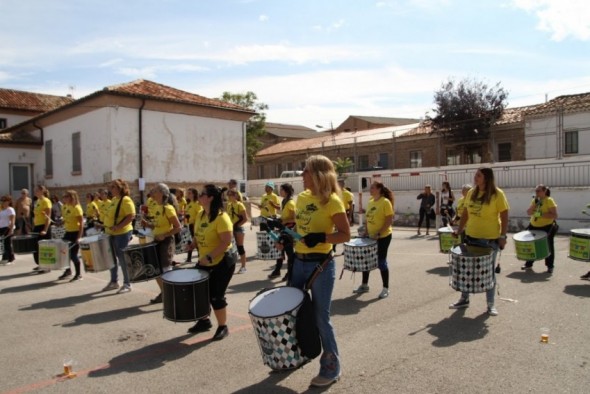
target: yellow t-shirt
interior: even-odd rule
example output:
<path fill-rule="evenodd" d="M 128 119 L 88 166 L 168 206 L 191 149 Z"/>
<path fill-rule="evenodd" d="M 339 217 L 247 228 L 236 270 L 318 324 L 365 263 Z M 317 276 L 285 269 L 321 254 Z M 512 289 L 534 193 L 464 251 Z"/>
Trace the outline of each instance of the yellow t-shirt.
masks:
<path fill-rule="evenodd" d="M 99 209 L 95 201 L 92 201 L 86 205 L 86 217 L 89 219 L 98 218 L 99 216 Z"/>
<path fill-rule="evenodd" d="M 187 207 L 187 200 L 183 197 L 179 200 L 177 200 L 178 205 L 179 213 L 181 212 L 185 212 Z"/>
<path fill-rule="evenodd" d="M 155 216 L 155 212 L 158 205 L 156 201 L 151 197 L 148 197 L 146 203 L 146 204 L 148 208 L 148 217 L 152 218 Z"/>
<path fill-rule="evenodd" d="M 34 226 L 44 225 L 49 219 L 45 216 L 45 211 L 49 210 L 50 212 L 52 207 L 52 203 L 50 199 L 46 197 L 40 197 L 36 202 L 34 210 Z"/>
<path fill-rule="evenodd" d="M 193 224 L 196 222 L 197 216 L 202 210 L 203 209 L 199 202 L 197 201 L 190 201 L 192 202 L 188 203 L 187 208 L 186 215 L 190 215 L 189 216 L 188 224 Z"/>
<path fill-rule="evenodd" d="M 279 205 L 279 198 L 276 194 L 271 192 L 270 194 L 264 194 L 261 199 L 261 217 L 272 217 L 276 215 L 276 209 L 270 202 L 275 203 L 273 204 Z"/>
<path fill-rule="evenodd" d="M 299 193 L 296 204 L 296 223 L 297 231 L 302 237 L 310 233 L 332 233 L 334 230 L 334 224 L 332 217 L 336 214 L 345 212 L 344 206 L 340 198 L 334 192 L 330 197 L 329 201 L 324 205 L 321 204 L 319 197 L 313 196 L 309 190 Z M 320 243 L 312 248 L 307 247 L 303 241 L 296 242 L 295 252 L 300 253 L 321 253 L 328 254 L 332 249 L 332 244 L 328 243 Z"/>
<path fill-rule="evenodd" d="M 369 201 L 366 213 L 367 223 L 367 230 L 370 237 L 374 236 L 378 234 L 380 239 L 391 234 L 393 229 L 389 225 L 383 233 L 382 229 L 386 217 L 394 215 L 393 205 L 391 203 L 387 198 L 381 197 L 377 200 L 371 197 Z"/>
<path fill-rule="evenodd" d="M 64 227 L 66 232 L 70 232 L 79 231 L 81 222 L 83 221 L 83 212 L 82 207 L 78 204 L 74 206 L 65 203 L 62 209 L 62 214 L 64 222 Z"/>
<path fill-rule="evenodd" d="M 206 256 L 214 250 L 220 242 L 220 234 L 233 231 L 233 226 L 228 214 L 220 211 L 216 218 L 213 222 L 209 222 L 208 216 L 203 212 L 198 215 L 195 225 L 195 236 L 194 238 L 199 250 L 199 256 Z M 213 257 L 213 261 L 210 265 L 218 265 L 223 258 L 223 255 Z M 209 264 L 208 260 L 204 258 L 200 259 L 200 264 Z M 231 242 L 227 247 L 226 252 L 231 249 Z"/>
<path fill-rule="evenodd" d="M 497 239 L 501 234 L 501 230 L 500 213 L 509 210 L 509 205 L 504 192 L 500 189 L 496 187 L 496 193 L 492 196 L 489 204 L 482 204 L 480 200 L 472 201 L 471 195 L 479 190 L 476 188 L 472 188 L 465 197 L 465 207 L 468 212 L 468 219 L 465 230 L 467 235 L 474 238 L 487 239 Z M 478 198 L 484 193 L 479 192 Z"/>
<path fill-rule="evenodd" d="M 228 202 L 226 210 L 229 216 L 232 223 L 233 224 L 237 223 L 240 220 L 240 216 L 245 217 L 246 213 L 246 211 L 245 207 L 243 203 L 239 201 L 235 201 L 237 202 Z"/>
<path fill-rule="evenodd" d="M 105 232 L 110 235 L 119 235 L 127 233 L 133 229 L 132 221 L 123 228 L 117 231 L 111 231 L 110 227 L 114 226 L 122 221 L 126 216 L 130 215 L 135 216 L 135 206 L 132 200 L 129 196 L 124 196 L 120 208 L 117 218 L 115 218 L 116 209 L 120 199 L 119 197 L 115 197 L 111 200 L 109 204 L 105 204 L 103 211 L 104 220 L 103 221 L 105 228 Z"/>
<path fill-rule="evenodd" d="M 293 198 L 286 203 L 281 212 L 281 220 L 283 224 L 296 222 L 295 221 L 295 216 L 296 206 Z"/>
<path fill-rule="evenodd" d="M 540 204 L 536 205 L 535 213 L 531 217 L 530 222 L 532 226 L 537 227 L 542 227 L 547 226 L 553 223 L 555 219 L 548 218 L 536 217 L 535 214 L 537 212 L 540 214 L 544 214 L 549 212 L 550 208 L 558 207 L 554 200 L 550 197 L 544 197 L 540 202 Z M 534 205 L 534 200 L 530 203 Z"/>
<path fill-rule="evenodd" d="M 353 194 L 349 191 L 346 189 L 342 189 L 341 192 L 341 198 L 343 203 L 346 210 L 348 210 L 352 209 L 352 205 L 354 200 Z"/>
<path fill-rule="evenodd" d="M 97 205 L 99 209 L 99 220 L 104 223 L 105 223 L 105 214 L 106 212 L 109 208 L 112 201 L 110 199 L 104 200 L 100 200 L 100 198 L 97 202 Z"/>
<path fill-rule="evenodd" d="M 465 207 L 465 197 L 463 196 L 459 198 L 459 199 L 457 202 L 457 216 L 461 216 Z"/>
<path fill-rule="evenodd" d="M 174 206 L 170 204 L 166 204 L 165 206 L 158 204 L 154 205 L 154 213 L 153 224 L 154 222 L 153 235 L 155 236 L 163 234 L 170 232 L 174 228 L 171 222 L 177 215 Z"/>

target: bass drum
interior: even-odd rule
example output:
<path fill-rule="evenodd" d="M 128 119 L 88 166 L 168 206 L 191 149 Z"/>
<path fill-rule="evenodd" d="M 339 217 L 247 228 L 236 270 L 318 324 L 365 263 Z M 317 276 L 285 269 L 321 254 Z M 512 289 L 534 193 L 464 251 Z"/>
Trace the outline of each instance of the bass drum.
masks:
<path fill-rule="evenodd" d="M 130 282 L 134 283 L 157 278 L 162 272 L 157 253 L 155 243 L 151 243 L 147 244 L 139 244 L 131 245 L 123 249 L 125 260 L 127 264 L 127 269 L 129 274 Z"/>
<path fill-rule="evenodd" d="M 163 284 L 162 293 L 164 318 L 176 322 L 184 322 L 195 321 L 208 316 L 210 312 L 209 293 L 209 272 L 199 269 L 180 269 L 166 272 L 161 276 Z"/>

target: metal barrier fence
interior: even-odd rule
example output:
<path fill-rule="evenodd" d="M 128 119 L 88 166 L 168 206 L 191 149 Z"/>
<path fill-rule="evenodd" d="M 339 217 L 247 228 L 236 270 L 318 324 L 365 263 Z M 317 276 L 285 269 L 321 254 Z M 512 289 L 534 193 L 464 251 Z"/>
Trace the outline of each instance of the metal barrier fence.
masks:
<path fill-rule="evenodd" d="M 516 188 L 532 188 L 541 183 L 551 187 L 590 187 L 590 159 L 580 160 L 573 159 L 567 160 L 548 159 L 541 162 L 537 161 L 534 163 L 525 161 L 497 163 L 489 166 L 494 170 L 497 185 L 503 189 Z M 448 181 L 454 190 L 459 190 L 464 183 L 473 184 L 473 177 L 476 171 L 482 164 L 451 166 L 440 168 L 421 168 L 350 173 L 344 175 L 346 184 L 354 193 L 366 189 L 372 180 L 377 179 L 389 188 L 395 191 L 418 191 L 423 189 L 426 184 L 431 184 L 434 190 L 440 189 L 440 185 L 444 180 Z M 261 196 L 264 192 L 264 186 L 268 180 L 253 180 L 248 182 L 247 187 L 248 195 L 254 197 Z M 303 183 L 301 177 L 270 179 L 275 182 L 277 190 L 280 184 L 287 182 L 292 184 L 296 193 L 303 191 Z"/>

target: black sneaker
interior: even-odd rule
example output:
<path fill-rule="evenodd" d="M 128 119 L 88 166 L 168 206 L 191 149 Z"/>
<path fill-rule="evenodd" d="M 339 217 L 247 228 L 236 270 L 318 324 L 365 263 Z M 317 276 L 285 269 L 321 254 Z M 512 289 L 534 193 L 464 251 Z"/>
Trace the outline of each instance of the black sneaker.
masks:
<path fill-rule="evenodd" d="M 522 266 L 521 265 L 521 270 L 528 270 L 532 269 L 532 265 L 526 264 Z"/>
<path fill-rule="evenodd" d="M 201 319 L 203 320 L 198 320 L 196 324 L 190 328 L 188 330 L 189 333 L 198 333 L 207 331 L 211 329 L 212 328 L 212 324 L 210 320 L 211 319 Z"/>
<path fill-rule="evenodd" d="M 213 337 L 212 336 L 212 340 L 217 341 L 221 340 L 229 335 L 229 333 L 228 329 L 226 325 L 222 325 L 224 326 L 218 326 L 218 327 Z"/>
<path fill-rule="evenodd" d="M 468 308 L 469 306 L 469 301 L 470 300 L 461 298 L 456 302 L 452 304 L 449 305 L 449 309 L 457 309 Z"/>
<path fill-rule="evenodd" d="M 83 279 L 82 276 L 78 275 L 75 275 L 71 280 L 70 278 L 70 282 L 81 281 Z"/>
<path fill-rule="evenodd" d="M 155 297 L 155 298 L 150 300 L 150 304 L 155 304 L 162 303 L 162 292 Z"/>
<path fill-rule="evenodd" d="M 270 279 L 272 279 L 280 277 L 280 271 L 275 271 L 271 272 L 272 273 L 268 275 L 269 280 Z"/>
<path fill-rule="evenodd" d="M 549 274 L 552 274 L 554 269 L 553 267 L 548 267 L 546 272 Z"/>
<path fill-rule="evenodd" d="M 588 273 L 581 276 L 580 275 L 580 279 L 585 280 L 590 280 L 590 270 Z"/>
<path fill-rule="evenodd" d="M 62 275 L 58 277 L 58 280 L 62 280 L 68 278 L 72 275 L 72 273 L 70 269 L 66 269 Z"/>

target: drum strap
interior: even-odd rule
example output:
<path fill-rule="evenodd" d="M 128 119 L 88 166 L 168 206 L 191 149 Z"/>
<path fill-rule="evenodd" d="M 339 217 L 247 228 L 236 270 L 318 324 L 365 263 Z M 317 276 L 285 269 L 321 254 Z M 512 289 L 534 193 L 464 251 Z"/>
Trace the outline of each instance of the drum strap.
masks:
<path fill-rule="evenodd" d="M 123 200 L 125 197 L 126 196 L 121 196 L 121 198 L 120 198 L 115 211 L 114 222 L 116 226 L 117 224 L 117 220 L 120 210 L 121 205 Z"/>
<path fill-rule="evenodd" d="M 318 275 L 322 272 L 329 262 L 333 259 L 333 255 L 330 253 L 324 261 L 320 264 L 316 265 L 316 266 L 311 274 L 305 283 L 304 290 L 305 291 L 307 291 L 311 289 L 313 283 L 316 279 Z"/>

